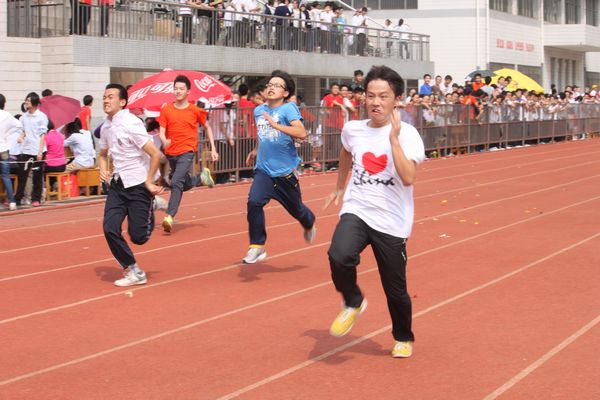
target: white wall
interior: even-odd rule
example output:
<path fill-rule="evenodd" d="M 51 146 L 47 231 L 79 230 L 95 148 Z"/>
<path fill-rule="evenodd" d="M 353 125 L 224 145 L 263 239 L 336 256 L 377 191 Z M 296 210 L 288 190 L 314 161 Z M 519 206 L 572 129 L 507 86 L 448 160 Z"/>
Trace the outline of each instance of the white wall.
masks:
<path fill-rule="evenodd" d="M 0 91 L 7 99 L 5 110 L 12 114 L 21 113 L 20 106 L 24 99 L 27 93 L 34 91 L 39 93 L 42 89 L 41 57 L 40 44 L 40 39 L 14 38 L 0 37 L 2 43 L 0 46 Z"/>
<path fill-rule="evenodd" d="M 586 53 L 585 62 L 586 62 L 586 66 L 588 71 L 596 72 L 600 72 L 600 52 L 589 52 L 591 53 Z"/>
<path fill-rule="evenodd" d="M 513 64 L 533 66 L 541 66 L 543 62 L 543 54 L 542 29 L 540 25 L 534 26 L 493 18 L 494 12 L 490 21 L 490 62 L 508 63 Z M 517 44 L 523 44 L 522 50 L 517 49 Z M 503 41 L 504 48 L 502 48 L 498 40 Z M 512 49 L 508 48 L 509 42 L 512 42 Z"/>

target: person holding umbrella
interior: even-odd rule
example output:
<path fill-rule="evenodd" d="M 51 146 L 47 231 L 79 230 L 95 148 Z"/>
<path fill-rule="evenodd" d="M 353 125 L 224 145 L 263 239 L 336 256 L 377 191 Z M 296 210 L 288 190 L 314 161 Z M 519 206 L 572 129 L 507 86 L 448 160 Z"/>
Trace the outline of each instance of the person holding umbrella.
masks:
<path fill-rule="evenodd" d="M 218 160 L 218 155 L 216 151 L 212 131 L 207 121 L 207 112 L 194 105 L 189 103 L 188 98 L 190 94 L 191 84 L 189 78 L 184 75 L 177 75 L 173 84 L 174 103 L 164 106 L 161 110 L 159 119 L 160 129 L 159 135 L 171 169 L 170 177 L 171 187 L 171 194 L 167 210 L 167 214 L 164 218 L 162 225 L 165 232 L 171 232 L 174 222 L 174 218 L 181 202 L 183 192 L 201 185 L 212 187 L 214 183 L 209 168 L 203 168 L 201 173 L 195 176 L 190 176 L 189 171 L 194 159 L 194 155 L 198 147 L 198 124 L 202 125 L 209 140 L 211 152 L 211 160 L 214 162 Z"/>
<path fill-rule="evenodd" d="M 106 240 L 113 255 L 124 270 L 124 277 L 115 281 L 115 285 L 121 287 L 146 284 L 147 280 L 145 272 L 139 267 L 133 254 L 122 234 L 122 224 L 126 217 L 128 221 L 128 232 L 132 242 L 141 245 L 148 241 L 154 228 L 154 214 L 153 209 L 155 198 L 163 189 L 153 183 L 160 160 L 160 152 L 154 145 L 141 120 L 125 109 L 128 99 L 127 90 L 121 85 L 112 83 L 107 85 L 103 97 L 103 108 L 108 117 L 102 126 L 99 157 L 100 177 L 103 182 L 111 182 L 104 210 L 103 229 Z M 109 170 L 108 155 L 110 151 L 113 169 Z"/>

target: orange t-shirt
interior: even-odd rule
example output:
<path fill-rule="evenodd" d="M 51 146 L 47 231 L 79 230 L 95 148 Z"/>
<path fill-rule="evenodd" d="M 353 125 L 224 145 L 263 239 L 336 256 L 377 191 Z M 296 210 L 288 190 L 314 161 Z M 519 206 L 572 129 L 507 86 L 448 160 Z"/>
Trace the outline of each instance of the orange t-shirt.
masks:
<path fill-rule="evenodd" d="M 166 128 L 166 138 L 171 140 L 171 144 L 165 149 L 165 155 L 176 156 L 190 151 L 195 152 L 198 146 L 198 123 L 205 125 L 208 113 L 196 106 L 191 104 L 185 109 L 177 109 L 174 104 L 169 104 L 162 108 L 158 121 L 161 127 Z"/>
<path fill-rule="evenodd" d="M 88 125 L 87 117 L 91 117 L 91 110 L 88 106 L 83 106 L 78 116 L 81 122 L 82 128 L 82 129 L 86 130 L 90 130 L 90 128 Z"/>

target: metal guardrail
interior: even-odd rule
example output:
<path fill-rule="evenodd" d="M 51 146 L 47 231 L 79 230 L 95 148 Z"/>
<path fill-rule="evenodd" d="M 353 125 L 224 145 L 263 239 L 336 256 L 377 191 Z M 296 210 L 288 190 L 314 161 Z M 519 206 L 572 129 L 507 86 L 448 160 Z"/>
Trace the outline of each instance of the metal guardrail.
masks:
<path fill-rule="evenodd" d="M 416 61 L 429 61 L 429 36 L 420 34 L 323 22 L 225 10 L 201 10 L 185 5 L 164 1 L 123 1 L 116 6 L 91 4 L 83 4 L 76 0 L 7 0 L 8 35 L 20 37 L 59 37 L 73 34 L 99 37 L 166 42 L 177 42 L 230 47 L 245 47 L 277 50 L 392 58 L 399 58 Z"/>
<path fill-rule="evenodd" d="M 563 140 L 579 135 L 600 132 L 600 105 L 568 104 L 560 111 L 552 113 L 540 109 L 535 113 L 528 111 L 526 106 L 501 106 L 495 109 L 491 108 L 477 116 L 472 106 L 456 105 L 438 105 L 432 116 L 429 109 L 419 106 L 405 108 L 402 112 L 402 120 L 416 126 L 424 142 L 427 154 L 431 157 L 488 150 L 493 147 L 502 148 L 513 146 Z M 230 175 L 237 180 L 250 174 L 252 167 L 245 165 L 246 155 L 256 146 L 256 129 L 253 122 L 251 109 L 214 109 L 209 111 L 209 123 L 214 133 L 220 160 L 210 165 L 215 173 L 227 180 Z M 343 113 L 339 108 L 303 107 L 301 111 L 308 137 L 296 146 L 304 165 L 318 171 L 323 171 L 337 163 L 341 145 L 340 134 L 346 120 L 367 118 L 364 109 L 355 114 Z M 206 140 L 202 137 L 199 154 L 206 148 Z"/>

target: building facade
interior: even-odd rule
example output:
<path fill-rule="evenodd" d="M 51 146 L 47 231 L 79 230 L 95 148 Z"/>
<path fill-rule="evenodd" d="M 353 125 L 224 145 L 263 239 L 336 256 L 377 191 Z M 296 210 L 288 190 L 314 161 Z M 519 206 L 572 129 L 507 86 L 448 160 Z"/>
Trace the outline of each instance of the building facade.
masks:
<path fill-rule="evenodd" d="M 245 77 L 267 76 L 274 69 L 284 69 L 296 78 L 298 87 L 307 104 L 317 104 L 330 83 L 352 78 L 353 71 L 359 69 L 366 71 L 373 65 L 385 64 L 400 71 L 405 79 L 415 81 L 424 71 L 433 72 L 433 64 L 429 56 L 429 37 L 415 31 L 410 37 L 412 56 L 406 60 L 398 56 L 398 45 L 387 46 L 394 38 L 386 37 L 380 29 L 370 27 L 363 33 L 355 29 L 315 23 L 310 29 L 300 21 L 285 20 L 280 26 L 274 18 L 220 11 L 217 18 L 193 15 L 190 31 L 186 34 L 184 7 L 177 2 L 116 1 L 107 11 L 109 18 L 104 26 L 102 2 L 93 0 L 83 26 L 75 20 L 79 17 L 70 0 L 0 0 L 0 91 L 8 98 L 7 110 L 16 113 L 27 92 L 49 88 L 58 93 L 80 99 L 86 94 L 92 94 L 96 100 L 93 109 L 95 116 L 103 116 L 100 102 L 104 86 L 111 81 L 127 85 L 166 68 L 207 72 L 234 84 L 243 82 Z"/>
<path fill-rule="evenodd" d="M 369 16 L 381 24 L 389 17 L 396 25 L 399 18 L 403 18 L 413 31 L 421 32 L 431 36 L 431 59 L 435 61 L 435 73 L 441 75 L 450 74 L 458 81 L 462 81 L 468 73 L 476 69 L 489 69 L 494 70 L 507 67 L 517 69 L 537 80 L 547 91 L 553 83 L 560 89 L 567 85 L 589 86 L 594 83 L 600 83 L 600 0 L 397 0 L 399 7 L 394 10 L 390 0 L 349 0 L 350 6 L 359 7 L 365 5 L 371 9 Z"/>

